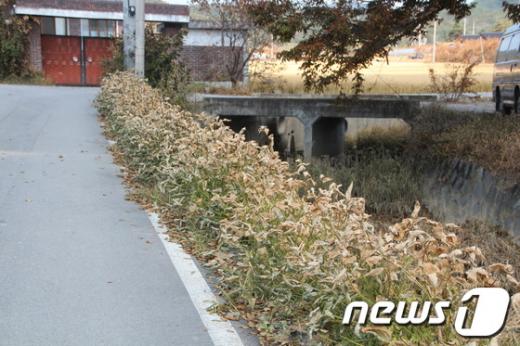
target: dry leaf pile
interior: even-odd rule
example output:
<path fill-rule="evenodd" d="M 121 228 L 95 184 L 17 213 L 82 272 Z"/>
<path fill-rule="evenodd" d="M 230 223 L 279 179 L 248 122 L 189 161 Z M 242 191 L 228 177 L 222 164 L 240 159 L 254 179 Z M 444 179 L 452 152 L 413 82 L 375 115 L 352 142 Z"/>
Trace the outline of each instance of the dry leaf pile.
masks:
<path fill-rule="evenodd" d="M 512 276 L 512 267 L 503 263 L 482 267 L 483 255 L 478 247 L 458 247 L 457 226 L 442 224 L 419 216 L 418 204 L 412 216 L 390 227 L 382 233 L 375 230 L 366 213 L 364 199 L 352 197 L 349 189 L 344 194 L 334 182 L 322 176 L 329 188 L 319 189 L 301 162 L 297 171 L 292 171 L 270 146 L 260 146 L 254 142 L 246 142 L 243 135 L 234 133 L 216 118 L 187 112 L 164 101 L 159 93 L 144 82 L 127 74 L 115 74 L 104 81 L 97 103 L 100 113 L 106 116 L 107 128 L 132 175 L 133 182 L 149 190 L 149 199 L 168 222 L 171 232 L 188 236 L 197 255 L 206 260 L 220 277 L 219 288 L 227 300 L 226 308 L 231 315 L 238 313 L 257 329 L 266 343 L 315 344 L 397 344 L 401 345 L 464 344 L 470 342 L 457 336 L 453 328 L 454 313 L 464 291 L 472 287 L 495 286 L 505 287 L 513 294 L 519 290 L 519 284 Z M 448 320 L 444 326 L 370 326 L 352 327 L 341 324 L 345 307 L 353 300 L 364 300 L 371 303 L 382 299 L 396 301 L 452 300 L 454 306 L 447 312 Z M 510 323 L 501 338 L 515 341 L 518 317 L 515 309 L 510 315 Z"/>

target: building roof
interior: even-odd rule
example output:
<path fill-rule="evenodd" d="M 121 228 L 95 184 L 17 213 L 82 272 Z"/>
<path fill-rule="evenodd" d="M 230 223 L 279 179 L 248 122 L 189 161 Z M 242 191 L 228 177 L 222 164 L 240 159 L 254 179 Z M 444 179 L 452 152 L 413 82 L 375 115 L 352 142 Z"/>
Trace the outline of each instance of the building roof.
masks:
<path fill-rule="evenodd" d="M 188 28 L 194 30 L 218 30 L 218 31 L 222 30 L 222 28 L 218 22 L 206 20 L 193 20 L 193 18 L 192 17 L 188 25 Z M 244 27 L 245 28 L 238 28 L 228 29 L 227 31 L 231 32 L 232 31 L 236 32 L 243 31 L 247 31 L 248 29 Z"/>
<path fill-rule="evenodd" d="M 460 39 L 464 41 L 467 40 L 478 40 L 481 38 L 485 39 L 494 38 L 499 38 L 502 36 L 502 32 L 485 32 L 478 34 L 462 35 L 461 34 Z"/>
<path fill-rule="evenodd" d="M 123 15 L 122 11 L 123 3 L 119 0 L 21 0 L 16 0 L 15 13 L 23 15 L 45 16 L 56 17 L 96 19 L 104 19 L 123 20 Z M 172 22 L 189 23 L 189 6 L 185 5 L 169 4 L 154 0 L 156 1 L 146 1 L 145 8 L 145 20 L 156 22 Z"/>
<path fill-rule="evenodd" d="M 480 34 L 483 38 L 498 38 L 502 37 L 503 33 L 501 32 L 484 32 Z"/>

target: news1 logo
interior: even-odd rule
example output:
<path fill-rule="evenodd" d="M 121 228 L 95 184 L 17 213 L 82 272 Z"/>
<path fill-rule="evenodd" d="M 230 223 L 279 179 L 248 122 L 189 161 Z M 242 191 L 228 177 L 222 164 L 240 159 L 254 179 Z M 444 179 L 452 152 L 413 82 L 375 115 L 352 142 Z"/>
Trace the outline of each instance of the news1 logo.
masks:
<path fill-rule="evenodd" d="M 505 324 L 510 303 L 510 297 L 507 291 L 501 288 L 474 288 L 464 294 L 461 300 L 461 305 L 457 311 L 454 324 L 454 328 L 459 335 L 466 337 L 492 337 L 501 331 Z M 443 310 L 451 308 L 451 301 L 440 301 L 434 304 L 429 301 L 424 302 L 421 307 L 419 302 L 415 301 L 409 303 L 401 301 L 396 304 L 390 301 L 380 301 L 369 307 L 367 303 L 362 301 L 356 301 L 351 303 L 346 307 L 342 323 L 348 326 L 352 322 L 354 311 L 359 310 L 357 324 L 364 325 L 368 321 L 375 325 L 389 325 L 393 322 L 402 325 L 421 325 L 425 323 L 429 325 L 443 325 L 447 319 Z M 470 310 L 466 305 L 477 297 L 476 305 L 472 315 Z M 468 326 L 468 321 L 471 317 L 471 322 Z"/>

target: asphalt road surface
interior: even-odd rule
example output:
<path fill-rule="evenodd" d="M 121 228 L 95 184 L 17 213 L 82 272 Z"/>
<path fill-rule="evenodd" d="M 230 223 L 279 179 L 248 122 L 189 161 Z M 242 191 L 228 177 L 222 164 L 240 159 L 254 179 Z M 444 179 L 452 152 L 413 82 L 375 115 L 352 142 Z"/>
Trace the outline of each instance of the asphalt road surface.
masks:
<path fill-rule="evenodd" d="M 36 87 L 0 85 L 0 345 L 211 345 L 212 341 L 144 211 L 134 204 L 125 200 L 125 190 L 117 168 L 106 149 L 107 143 L 102 134 L 92 102 L 99 90 L 92 88 Z"/>

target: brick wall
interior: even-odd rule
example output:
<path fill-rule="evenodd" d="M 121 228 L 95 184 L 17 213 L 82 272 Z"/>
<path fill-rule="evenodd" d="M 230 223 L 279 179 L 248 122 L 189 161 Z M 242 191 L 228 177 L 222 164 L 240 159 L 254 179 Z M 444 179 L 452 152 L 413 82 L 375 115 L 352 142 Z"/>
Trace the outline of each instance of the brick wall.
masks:
<path fill-rule="evenodd" d="M 192 80 L 197 81 L 223 81 L 228 79 L 225 65 L 229 61 L 231 54 L 229 47 L 207 46 L 191 46 L 185 45 L 181 54 L 181 58 L 190 71 Z"/>
<path fill-rule="evenodd" d="M 40 26 L 36 21 L 31 21 L 31 26 L 30 30 L 28 34 L 28 40 L 27 59 L 29 63 L 31 68 L 35 71 L 40 72 L 42 71 L 42 65 L 41 42 L 41 35 Z"/>

